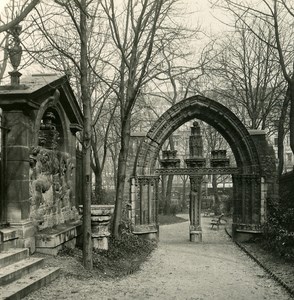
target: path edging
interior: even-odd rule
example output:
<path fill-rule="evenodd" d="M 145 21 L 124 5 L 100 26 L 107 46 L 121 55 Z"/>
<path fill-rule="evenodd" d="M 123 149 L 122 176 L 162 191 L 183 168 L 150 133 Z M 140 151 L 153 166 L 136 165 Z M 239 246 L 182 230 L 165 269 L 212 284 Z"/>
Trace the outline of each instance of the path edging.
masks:
<path fill-rule="evenodd" d="M 244 252 L 254 261 L 261 267 L 278 283 L 284 288 L 286 289 L 288 293 L 292 296 L 294 296 L 294 289 L 293 289 L 287 285 L 284 281 L 275 274 L 267 267 L 262 263 L 253 255 L 242 245 L 238 242 L 233 240 L 232 237 L 232 236 L 228 231 L 226 227 L 225 230 L 225 231 L 227 234 L 238 247 Z"/>

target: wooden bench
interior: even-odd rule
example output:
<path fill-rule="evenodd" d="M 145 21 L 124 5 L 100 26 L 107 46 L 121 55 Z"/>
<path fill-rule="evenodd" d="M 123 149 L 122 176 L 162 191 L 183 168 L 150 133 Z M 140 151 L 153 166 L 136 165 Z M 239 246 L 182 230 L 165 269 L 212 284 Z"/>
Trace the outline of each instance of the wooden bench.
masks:
<path fill-rule="evenodd" d="M 221 214 L 221 215 L 213 219 L 212 218 L 210 225 L 211 223 L 211 229 L 215 228 L 214 227 L 214 226 L 218 227 L 216 228 L 219 229 L 219 225 L 221 225 L 221 220 L 223 219 L 224 215 L 225 214 Z"/>

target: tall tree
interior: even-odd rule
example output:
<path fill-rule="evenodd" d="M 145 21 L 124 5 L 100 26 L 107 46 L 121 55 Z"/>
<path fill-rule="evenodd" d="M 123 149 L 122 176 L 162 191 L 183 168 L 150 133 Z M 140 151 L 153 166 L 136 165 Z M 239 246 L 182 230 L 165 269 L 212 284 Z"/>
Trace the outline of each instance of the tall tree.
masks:
<path fill-rule="evenodd" d="M 210 68 L 211 72 L 211 76 L 217 79 L 213 90 L 218 98 L 232 109 L 241 119 L 248 128 L 253 129 L 267 129 L 270 125 L 272 111 L 276 111 L 280 106 L 279 104 L 285 92 L 285 85 L 274 50 L 269 45 L 262 42 L 250 31 L 242 24 L 228 36 L 215 44 L 215 50 L 210 54 L 213 56 Z M 271 42 L 273 34 L 270 31 L 267 40 Z M 265 32 L 264 28 L 260 28 L 260 33 Z"/>
<path fill-rule="evenodd" d="M 90 165 L 91 161 L 92 119 L 91 93 L 93 89 L 89 73 L 90 63 L 89 56 L 90 58 L 89 39 L 91 38 L 90 31 L 93 21 L 90 17 L 90 8 L 89 5 L 92 1 L 83 0 L 79 1 L 68 1 L 56 0 L 54 4 L 50 5 L 42 4 L 36 10 L 36 14 L 32 16 L 34 21 L 34 25 L 31 29 L 31 35 L 33 39 L 36 38 L 35 43 L 32 44 L 34 48 L 30 48 L 31 45 L 26 45 L 26 49 L 36 61 L 47 67 L 61 71 L 70 66 L 74 74 L 79 74 L 74 78 L 76 83 L 78 83 L 76 92 L 79 95 L 83 110 L 83 135 L 82 137 L 83 169 L 83 262 L 86 269 L 93 269 L 92 254 L 91 217 L 91 169 Z M 57 25 L 61 14 L 63 17 L 62 22 L 68 31 L 61 34 Z M 47 57 L 51 58 L 46 62 Z M 95 10 L 95 6 L 91 8 Z"/>
<path fill-rule="evenodd" d="M 239 20 L 239 25 L 240 22 L 260 40 L 274 49 L 285 81 L 287 85 L 287 93 L 283 101 L 279 121 L 278 141 L 279 152 L 279 160 L 282 160 L 284 132 L 287 108 L 289 105 L 290 146 L 294 154 L 294 68 L 293 70 L 294 65 L 293 40 L 294 30 L 292 25 L 294 16 L 293 9 L 290 2 L 285 1 L 273 0 L 269 1 L 265 0 L 259 1 L 258 5 L 254 6 L 248 1 L 239 2 L 231 0 L 222 0 L 217 3 L 224 9 L 228 11 Z M 272 40 L 270 41 L 266 38 L 267 32 L 261 34 L 259 30 L 261 28 L 269 28 L 270 31 L 274 33 Z M 283 168 L 279 167 L 280 171 Z"/>
<path fill-rule="evenodd" d="M 160 55 L 162 52 L 162 44 L 166 45 L 171 44 L 178 40 L 178 28 L 173 31 L 174 24 L 171 23 L 169 18 L 175 5 L 177 0 L 170 1 L 164 0 L 153 1 L 144 0 L 139 2 L 130 0 L 124 2 L 123 11 L 116 7 L 114 1 L 102 1 L 102 5 L 108 18 L 115 50 L 121 60 L 119 65 L 114 69 L 119 75 L 119 83 L 116 91 L 116 95 L 119 100 L 120 116 L 120 149 L 118 161 L 115 214 L 113 228 L 113 235 L 119 236 L 119 225 L 121 221 L 121 216 L 126 174 L 127 162 L 131 128 L 131 120 L 132 112 L 142 88 L 158 75 L 162 73 L 163 65 L 163 60 Z"/>

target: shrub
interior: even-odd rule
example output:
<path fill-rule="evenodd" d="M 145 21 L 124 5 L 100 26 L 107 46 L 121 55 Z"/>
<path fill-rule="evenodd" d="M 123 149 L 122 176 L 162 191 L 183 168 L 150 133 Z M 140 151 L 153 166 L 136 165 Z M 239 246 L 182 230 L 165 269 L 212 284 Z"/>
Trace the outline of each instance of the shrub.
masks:
<path fill-rule="evenodd" d="M 264 230 L 264 242 L 266 246 L 270 249 L 272 249 L 280 255 L 290 259 L 294 259 L 294 229 L 293 225 L 294 215 L 294 209 L 289 208 L 281 204 L 280 201 L 273 201 L 273 199 L 268 199 L 268 218 Z"/>

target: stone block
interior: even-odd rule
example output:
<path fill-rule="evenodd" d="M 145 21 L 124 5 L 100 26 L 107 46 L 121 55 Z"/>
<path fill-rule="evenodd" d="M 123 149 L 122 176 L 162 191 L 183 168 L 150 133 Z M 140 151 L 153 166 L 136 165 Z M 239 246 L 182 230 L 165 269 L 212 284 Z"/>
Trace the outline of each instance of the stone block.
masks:
<path fill-rule="evenodd" d="M 11 228 L 12 228 L 15 230 L 17 230 L 19 238 L 20 238 L 24 239 L 29 238 L 34 236 L 36 232 L 36 228 L 32 223 L 31 221 L 25 221 L 23 222 L 13 223 L 12 221 L 10 224 Z"/>
<path fill-rule="evenodd" d="M 19 239 L 13 239 L 15 240 L 10 240 L 6 242 L 2 243 L 0 243 L 0 252 L 4 251 L 8 251 L 9 249 L 14 248 L 14 249 L 19 247 L 18 240 Z"/>
<path fill-rule="evenodd" d="M 23 180 L 28 181 L 29 179 L 29 163 L 28 161 L 14 160 L 12 161 L 7 161 L 7 167 L 6 176 L 7 180 L 11 181 L 18 180 Z"/>
<path fill-rule="evenodd" d="M 92 245 L 94 249 L 104 250 L 108 250 L 108 239 L 107 237 L 104 237 L 100 238 L 92 238 Z"/>
<path fill-rule="evenodd" d="M 196 233 L 190 232 L 190 242 L 201 243 L 202 241 L 202 232 L 198 232 Z"/>
<path fill-rule="evenodd" d="M 75 238 L 71 240 L 59 245 L 55 247 L 36 247 L 35 251 L 38 253 L 40 253 L 55 256 L 57 255 L 59 251 L 66 247 L 72 249 L 76 247 L 77 242 L 76 238 Z"/>
<path fill-rule="evenodd" d="M 0 229 L 0 243 L 2 243 L 19 238 L 18 230 L 14 228 L 9 228 L 11 227 L 7 228 Z"/>
<path fill-rule="evenodd" d="M 39 248 L 54 248 L 74 238 L 76 238 L 77 234 L 76 226 L 68 225 L 63 224 L 56 228 L 50 230 L 50 229 L 44 231 L 44 233 L 40 232 L 36 235 L 36 247 Z"/>
<path fill-rule="evenodd" d="M 30 196 L 29 191 L 29 181 L 28 179 L 26 180 L 8 180 L 7 183 L 7 198 L 6 198 L 8 203 L 13 202 L 20 202 L 24 200 L 29 199 Z"/>
<path fill-rule="evenodd" d="M 26 220 L 29 218 L 30 206 L 30 202 L 27 198 L 27 200 L 25 200 L 17 202 L 9 202 L 7 205 L 7 218 L 8 222 L 13 223 L 17 222 L 21 222 L 22 220 Z"/>
<path fill-rule="evenodd" d="M 17 203 L 13 202 L 15 203 L 8 203 L 7 208 L 7 218 L 8 222 L 14 222 L 21 221 L 21 205 L 18 201 Z"/>
<path fill-rule="evenodd" d="M 30 119 L 21 112 L 12 111 L 10 112 L 5 114 L 6 120 L 6 124 L 5 124 L 10 130 L 7 137 L 7 144 L 8 146 L 13 145 L 29 145 L 30 141 L 31 122 Z"/>
<path fill-rule="evenodd" d="M 30 238 L 21 239 L 23 242 L 23 246 L 24 248 L 28 248 L 30 252 L 30 254 L 31 254 L 35 253 L 36 249 L 35 237 L 28 237 Z"/>
<path fill-rule="evenodd" d="M 26 145 L 11 145 L 6 148 L 7 150 L 7 161 L 28 161 L 29 159 L 29 147 Z"/>

